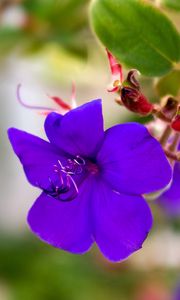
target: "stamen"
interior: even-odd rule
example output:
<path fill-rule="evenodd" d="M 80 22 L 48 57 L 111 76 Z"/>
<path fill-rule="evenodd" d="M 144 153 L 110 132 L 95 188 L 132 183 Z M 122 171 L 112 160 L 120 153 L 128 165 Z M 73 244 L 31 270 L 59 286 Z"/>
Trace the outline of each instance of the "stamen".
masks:
<path fill-rule="evenodd" d="M 71 101 L 71 105 L 73 109 L 77 107 L 76 98 L 76 87 L 74 81 L 72 83 L 72 88 Z"/>
<path fill-rule="evenodd" d="M 80 156 L 78 154 L 74 160 L 74 162 L 78 164 L 79 165 L 85 165 L 86 164 L 85 160 Z"/>
<path fill-rule="evenodd" d="M 77 107 L 76 98 L 76 87 L 74 82 L 72 82 L 72 86 L 71 101 L 71 105 L 68 104 L 63 100 L 59 97 L 55 96 L 49 96 L 48 94 L 48 97 L 54 101 L 60 108 L 66 110 L 64 111 L 68 111 L 72 109 Z"/>
<path fill-rule="evenodd" d="M 70 190 L 70 176 L 67 176 L 67 186 Z"/>
<path fill-rule="evenodd" d="M 21 97 L 20 92 L 20 90 L 22 86 L 21 84 L 18 84 L 17 89 L 17 99 L 18 101 L 21 105 L 22 106 L 28 109 L 38 110 L 51 112 L 55 110 L 52 108 L 40 106 L 35 106 L 24 103 L 24 102 Z"/>
<path fill-rule="evenodd" d="M 73 176 L 69 176 L 69 174 L 67 178 L 71 180 L 74 186 L 76 193 L 77 195 L 79 192 L 77 185 L 72 177 Z"/>
<path fill-rule="evenodd" d="M 59 97 L 55 96 L 51 96 L 47 95 L 50 99 L 54 101 L 59 107 L 60 108 L 59 110 L 54 108 L 49 107 L 37 106 L 30 105 L 25 103 L 20 94 L 20 90 L 22 86 L 21 84 L 18 84 L 17 89 L 17 99 L 21 106 L 26 107 L 24 108 L 35 110 L 39 110 L 40 112 L 40 114 L 47 115 L 51 112 L 57 111 L 64 114 L 65 113 L 73 108 L 77 107 L 75 97 L 76 92 L 75 89 L 75 85 L 73 82 L 72 87 L 72 94 L 71 99 L 72 105 L 70 105 L 63 100 Z"/>
<path fill-rule="evenodd" d="M 61 109 L 68 110 L 68 111 L 72 109 L 72 107 L 61 99 L 60 97 L 54 96 L 49 96 L 48 94 L 48 97 L 54 101 Z"/>
<path fill-rule="evenodd" d="M 57 164 L 53 165 L 54 169 L 54 173 L 58 176 L 53 180 L 49 178 L 50 187 L 47 189 L 43 189 L 46 194 L 55 198 L 61 201 L 70 201 L 74 199 L 78 194 L 79 193 L 77 184 L 76 183 L 73 177 L 73 175 L 78 175 L 82 173 L 83 171 L 83 166 L 85 166 L 86 162 L 81 156 L 77 155 L 75 158 L 67 160 L 67 164 L 65 165 L 62 164 L 61 160 L 58 160 Z"/>

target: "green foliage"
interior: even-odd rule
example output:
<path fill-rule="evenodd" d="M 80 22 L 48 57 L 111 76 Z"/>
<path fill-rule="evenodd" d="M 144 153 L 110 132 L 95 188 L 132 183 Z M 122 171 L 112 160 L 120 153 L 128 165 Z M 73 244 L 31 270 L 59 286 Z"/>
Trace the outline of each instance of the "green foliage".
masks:
<path fill-rule="evenodd" d="M 101 41 L 121 62 L 125 63 L 129 67 L 137 68 L 142 74 L 150 76 L 160 76 L 169 72 L 173 67 L 175 63 L 179 61 L 180 57 L 180 37 L 170 20 L 157 9 L 144 1 L 140 0 L 93 0 L 91 7 L 91 17 L 92 25 L 97 35 Z"/>
<path fill-rule="evenodd" d="M 69 32 L 69 30 L 75 31 L 83 29 L 87 22 L 86 17 L 85 19 L 86 13 L 86 8 L 87 0 L 83 1 L 81 0 L 75 1 L 77 0 L 63 0 L 65 1 L 57 0 L 23 0 L 22 4 L 26 11 L 31 15 L 39 19 L 48 23 L 49 27 L 53 27 L 57 26 L 56 30 L 61 30 Z"/>
<path fill-rule="evenodd" d="M 180 11 L 180 0 L 162 0 L 162 4 L 168 7 L 169 8 Z"/>
<path fill-rule="evenodd" d="M 1 51 L 1 48 L 11 50 L 18 49 L 22 53 L 29 54 L 33 54 L 42 49 L 47 45 L 54 44 L 63 48 L 72 54 L 82 57 L 87 57 L 87 41 L 91 34 L 88 23 L 87 8 L 88 0 L 63 0 L 22 0 L 20 4 L 25 11 L 26 19 L 25 23 L 19 28 L 15 29 L 11 27 L 1 26 L 0 37 L 0 53 L 6 55 L 6 51 Z M 12 35 L 14 31 L 16 35 Z"/>
<path fill-rule="evenodd" d="M 138 282 L 142 282 L 146 275 L 136 271 L 131 271 L 125 268 L 122 273 L 117 267 L 113 274 L 113 265 L 107 265 L 97 257 L 88 255 L 80 256 L 69 254 L 44 244 L 36 239 L 1 238 L 0 253 L 0 279 L 6 282 L 11 291 L 13 300 L 85 300 L 101 300 L 132 299 L 133 292 Z"/>
<path fill-rule="evenodd" d="M 156 86 L 156 90 L 159 96 L 161 97 L 167 95 L 177 96 L 180 91 L 180 70 L 176 70 L 163 77 L 157 82 Z"/>
<path fill-rule="evenodd" d="M 4 55 L 8 53 L 18 46 L 22 41 L 23 39 L 23 42 L 26 38 L 24 34 L 21 30 L 12 28 L 2 28 L 4 27 L 0 28 L 0 55 Z"/>
<path fill-rule="evenodd" d="M 150 280 L 158 276 L 167 285 L 177 277 L 176 272 L 172 271 L 159 273 L 150 271 L 147 272 L 129 268 L 127 262 L 122 263 L 118 265 L 110 264 L 100 259 L 100 257 L 90 253 L 82 256 L 74 255 L 64 252 L 49 246 L 39 241 L 35 238 L 5 237 L 1 235 L 0 254 L 0 284 L 5 283 L 10 292 L 10 299 L 17 300 L 93 300 L 117 300 L 134 299 L 136 291 Z"/>

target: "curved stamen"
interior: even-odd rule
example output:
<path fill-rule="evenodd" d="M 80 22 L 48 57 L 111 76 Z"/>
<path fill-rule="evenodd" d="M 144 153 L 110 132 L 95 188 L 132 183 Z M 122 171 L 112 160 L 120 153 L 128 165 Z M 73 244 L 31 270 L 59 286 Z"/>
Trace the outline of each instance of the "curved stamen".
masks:
<path fill-rule="evenodd" d="M 66 201 L 70 201 L 74 199 L 77 195 L 78 194 L 78 190 L 76 185 L 74 181 L 75 187 L 75 193 L 66 198 L 62 198 L 62 195 L 68 193 L 70 190 L 70 182 L 69 182 L 67 177 L 66 180 L 67 178 L 66 186 L 64 183 L 59 186 L 54 184 L 54 182 L 49 177 L 50 187 L 47 189 L 43 189 L 43 190 L 47 195 L 52 197 L 58 200 L 66 202 Z"/>
<path fill-rule="evenodd" d="M 20 94 L 20 90 L 22 86 L 21 84 L 18 84 L 17 89 L 16 96 L 17 94 L 17 99 L 18 101 L 21 105 L 22 106 L 28 109 L 39 110 L 44 111 L 48 111 L 52 112 L 55 110 L 52 108 L 40 106 L 35 106 L 24 103 L 24 101 L 22 99 Z"/>
<path fill-rule="evenodd" d="M 61 201 L 70 201 L 74 199 L 78 194 L 79 192 L 78 187 L 74 179 L 73 180 L 73 175 L 78 175 L 82 173 L 83 171 L 83 167 L 86 163 L 85 159 L 78 155 L 74 158 L 71 158 L 67 160 L 67 164 L 65 165 L 62 164 L 61 160 L 58 160 L 57 164 L 54 164 L 54 171 L 57 175 L 57 176 L 54 180 L 54 182 L 50 177 L 49 180 L 50 185 L 48 189 L 43 189 L 43 190 L 46 194 L 55 198 Z M 64 195 L 67 194 L 66 196 Z"/>
<path fill-rule="evenodd" d="M 70 175 L 77 175 L 82 173 L 83 169 L 83 167 L 86 163 L 86 162 L 81 156 L 77 155 L 74 159 L 68 159 L 68 164 L 65 166 L 64 167 L 59 159 L 58 161 L 58 165 L 59 163 L 60 169 L 61 171 Z M 59 168 L 57 167 L 59 166 L 55 165 L 56 170 Z"/>
<path fill-rule="evenodd" d="M 76 196 L 79 192 L 77 185 L 72 177 L 73 176 L 68 175 L 67 178 L 68 180 L 69 178 L 74 186 L 76 194 Z"/>
<path fill-rule="evenodd" d="M 78 164 L 79 165 L 85 165 L 86 164 L 85 160 L 80 156 L 78 154 L 74 160 L 74 162 Z"/>

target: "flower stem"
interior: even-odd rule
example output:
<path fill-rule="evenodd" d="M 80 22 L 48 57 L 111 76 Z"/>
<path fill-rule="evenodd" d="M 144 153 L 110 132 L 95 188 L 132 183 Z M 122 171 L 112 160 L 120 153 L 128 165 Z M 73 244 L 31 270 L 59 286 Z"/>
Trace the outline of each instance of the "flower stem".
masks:
<path fill-rule="evenodd" d="M 169 151 L 174 152 L 177 148 L 179 143 L 180 137 L 179 131 L 178 133 L 175 133 L 173 141 L 169 147 L 168 148 Z"/>
<path fill-rule="evenodd" d="M 165 130 L 159 140 L 159 141 L 162 146 L 166 146 L 165 145 L 170 135 L 172 130 L 170 126 L 168 125 L 167 125 Z"/>
<path fill-rule="evenodd" d="M 180 156 L 179 152 L 176 152 L 180 141 L 180 133 L 178 132 L 177 131 L 174 135 L 174 137 L 172 142 L 169 146 L 168 148 L 164 149 L 165 153 L 169 159 L 170 163 L 173 165 L 175 161 L 179 161 L 180 160 Z"/>

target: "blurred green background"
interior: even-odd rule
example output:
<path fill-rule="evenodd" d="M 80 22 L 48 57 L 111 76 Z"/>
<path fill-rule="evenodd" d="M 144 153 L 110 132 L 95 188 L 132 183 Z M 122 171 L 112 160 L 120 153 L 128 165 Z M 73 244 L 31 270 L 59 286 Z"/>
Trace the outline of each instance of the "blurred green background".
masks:
<path fill-rule="evenodd" d="M 99 45 L 91 32 L 88 17 L 88 0 L 0 0 L 0 124 L 1 128 L 0 159 L 1 166 L 0 171 L 1 194 L 0 201 L 0 300 L 110 300 L 168 300 L 173 299 L 173 291 L 178 281 L 180 274 L 180 229 L 179 220 L 170 219 L 154 203 L 150 203 L 154 213 L 154 227 L 142 250 L 136 253 L 126 261 L 119 264 L 112 264 L 106 261 L 95 247 L 88 254 L 81 256 L 75 256 L 53 248 L 43 243 L 31 234 L 26 223 L 26 213 L 40 192 L 30 186 L 26 180 L 21 167 L 8 142 L 6 132 L 7 128 L 13 126 L 44 137 L 43 128 L 44 117 L 33 111 L 27 110 L 19 105 L 16 99 L 16 88 L 18 83 L 22 83 L 22 97 L 26 103 L 47 106 L 52 105 L 46 94 L 57 95 L 70 102 L 72 81 L 75 81 L 77 88 L 77 100 L 78 104 L 97 98 L 103 98 L 103 104 L 106 127 L 121 122 L 132 120 L 143 121 L 115 104 L 114 96 L 106 92 L 106 87 L 110 80 L 110 74 L 105 52 Z M 154 80 L 147 78 L 141 78 L 142 88 L 144 92 L 153 102 L 159 97 L 153 88 Z M 178 20 L 179 16 L 178 12 L 165 9 L 165 13 L 179 26 Z"/>

